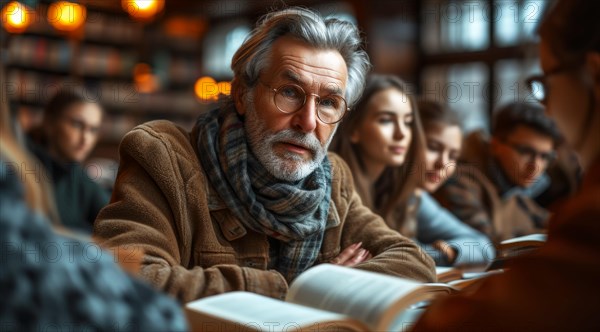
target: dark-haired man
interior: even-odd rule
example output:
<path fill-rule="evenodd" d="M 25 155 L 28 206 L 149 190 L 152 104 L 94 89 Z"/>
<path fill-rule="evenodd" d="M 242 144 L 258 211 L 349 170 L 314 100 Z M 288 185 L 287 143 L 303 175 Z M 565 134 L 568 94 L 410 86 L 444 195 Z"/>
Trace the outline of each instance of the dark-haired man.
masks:
<path fill-rule="evenodd" d="M 461 220 L 497 241 L 543 231 L 548 217 L 548 212 L 536 204 L 532 199 L 543 192 L 549 185 L 550 180 L 545 171 L 555 158 L 555 149 L 562 138 L 553 121 L 545 116 L 543 107 L 532 103 L 511 103 L 498 110 L 495 116 L 491 140 L 485 140 L 480 133 L 474 133 L 467 138 L 461 162 L 454 176 L 436 193 L 436 197 Z"/>

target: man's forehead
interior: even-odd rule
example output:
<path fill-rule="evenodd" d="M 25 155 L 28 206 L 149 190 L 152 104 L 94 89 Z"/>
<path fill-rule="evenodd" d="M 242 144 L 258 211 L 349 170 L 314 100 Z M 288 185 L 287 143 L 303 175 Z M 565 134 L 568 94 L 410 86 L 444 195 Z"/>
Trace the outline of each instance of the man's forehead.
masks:
<path fill-rule="evenodd" d="M 341 80 L 331 79 L 327 79 L 327 76 L 319 77 L 316 78 L 312 75 L 300 72 L 291 68 L 284 68 L 277 75 L 276 79 L 282 81 L 288 81 L 299 85 L 305 87 L 309 87 L 320 91 L 324 91 L 333 94 L 342 94 L 344 90 Z"/>
<path fill-rule="evenodd" d="M 346 64 L 343 58 L 337 50 L 329 49 L 320 49 L 293 37 L 287 36 L 279 38 L 273 45 L 268 68 L 266 73 L 271 79 L 275 79 L 293 81 L 311 86 L 316 85 L 329 88 L 334 85 L 336 90 L 344 90 L 347 79 L 347 71 Z"/>
<path fill-rule="evenodd" d="M 523 144 L 534 147 L 538 147 L 542 146 L 547 147 L 552 150 L 553 146 L 553 141 L 552 137 L 544 133 L 533 127 L 528 126 L 523 124 L 520 124 L 515 127 L 515 129 L 508 134 L 508 138 L 515 143 Z"/>

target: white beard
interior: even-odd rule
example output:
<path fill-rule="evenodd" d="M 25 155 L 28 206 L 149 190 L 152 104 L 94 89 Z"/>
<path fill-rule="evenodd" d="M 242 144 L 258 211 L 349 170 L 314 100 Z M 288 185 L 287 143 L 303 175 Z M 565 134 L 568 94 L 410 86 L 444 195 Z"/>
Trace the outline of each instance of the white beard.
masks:
<path fill-rule="evenodd" d="M 330 137 L 323 146 L 314 134 L 307 134 L 291 129 L 287 129 L 274 133 L 266 128 L 264 121 L 258 118 L 252 102 L 250 102 L 245 113 L 245 128 L 247 136 L 247 140 L 251 150 L 259 161 L 268 172 L 278 179 L 292 182 L 300 180 L 311 174 L 317 168 L 321 165 L 327 153 L 327 149 L 333 137 L 335 131 L 331 133 Z M 292 142 L 302 146 L 308 147 L 312 156 L 312 160 L 306 161 L 297 154 L 291 152 L 287 152 L 282 156 L 278 156 L 273 149 L 274 145 L 279 142 Z"/>

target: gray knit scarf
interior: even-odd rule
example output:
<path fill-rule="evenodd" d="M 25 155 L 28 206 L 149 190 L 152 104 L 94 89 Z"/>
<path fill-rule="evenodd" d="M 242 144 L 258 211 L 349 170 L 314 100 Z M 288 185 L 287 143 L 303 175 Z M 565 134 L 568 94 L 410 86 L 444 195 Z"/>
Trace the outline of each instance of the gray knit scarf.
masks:
<path fill-rule="evenodd" d="M 276 239 L 280 241 L 279 252 L 276 258 L 275 268 L 290 282 L 301 273 L 313 265 L 320 250 L 327 220 L 331 194 L 331 177 L 330 162 L 326 156 L 320 167 L 304 179 L 294 182 L 287 182 L 275 178 L 262 166 L 247 146 L 244 124 L 233 107 L 223 107 L 199 116 L 196 125 L 199 129 L 198 146 L 200 160 L 210 182 L 226 205 L 245 226 L 254 231 Z"/>

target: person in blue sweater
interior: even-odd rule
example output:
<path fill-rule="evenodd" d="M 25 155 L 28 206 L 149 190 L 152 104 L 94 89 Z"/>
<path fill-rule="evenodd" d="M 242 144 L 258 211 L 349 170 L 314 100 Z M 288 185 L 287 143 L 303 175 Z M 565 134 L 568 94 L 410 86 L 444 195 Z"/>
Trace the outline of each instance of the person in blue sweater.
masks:
<path fill-rule="evenodd" d="M 424 132 L 425 144 L 424 163 L 419 172 L 421 189 L 417 218 L 419 225 L 417 239 L 425 243 L 432 243 L 423 246 L 430 252 L 435 252 L 434 248 L 445 253 L 457 265 L 485 265 L 494 258 L 494 246 L 490 239 L 482 233 L 470 227 L 459 220 L 449 211 L 442 206 L 430 195 L 436 192 L 441 185 L 454 174 L 458 159 L 461 153 L 463 138 L 463 134 L 457 114 L 452 110 L 440 103 L 430 100 L 421 99 L 416 103 Z"/>
<path fill-rule="evenodd" d="M 425 140 L 416 103 L 413 97 L 408 94 L 405 83 L 397 77 L 389 75 L 372 75 L 369 79 L 363 95 L 355 108 L 342 122 L 331 145 L 331 150 L 337 153 L 348 163 L 353 174 L 355 185 L 364 204 L 383 217 L 388 225 L 405 236 L 415 239 L 434 260 L 438 266 L 467 265 L 479 265 L 493 259 L 493 249 L 489 249 L 488 240 L 480 233 L 466 226 L 438 205 L 425 191 L 420 189 L 421 184 L 420 171 L 425 162 Z M 485 247 L 488 251 L 480 250 Z"/>

